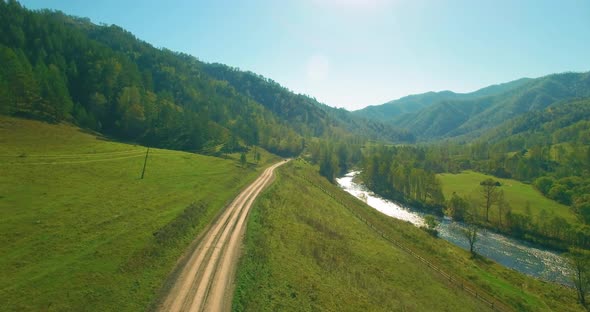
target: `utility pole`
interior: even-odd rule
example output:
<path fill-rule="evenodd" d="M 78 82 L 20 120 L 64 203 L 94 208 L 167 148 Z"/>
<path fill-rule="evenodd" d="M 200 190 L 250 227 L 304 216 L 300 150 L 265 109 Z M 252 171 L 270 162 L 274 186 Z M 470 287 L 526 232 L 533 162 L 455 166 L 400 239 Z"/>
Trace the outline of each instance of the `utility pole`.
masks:
<path fill-rule="evenodd" d="M 149 151 L 150 148 L 148 147 L 147 149 L 145 158 L 143 167 L 141 177 L 142 180 L 144 177 L 145 171 L 148 157 Z"/>

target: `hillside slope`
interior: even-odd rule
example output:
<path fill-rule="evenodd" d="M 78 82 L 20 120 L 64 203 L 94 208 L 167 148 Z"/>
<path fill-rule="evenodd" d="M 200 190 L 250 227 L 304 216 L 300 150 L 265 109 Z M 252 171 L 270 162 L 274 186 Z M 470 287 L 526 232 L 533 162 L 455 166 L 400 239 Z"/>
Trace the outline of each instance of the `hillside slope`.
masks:
<path fill-rule="evenodd" d="M 503 93 L 520 86 L 531 80 L 528 78 L 523 78 L 511 82 L 489 86 L 470 93 L 456 93 L 451 91 L 429 92 L 421 94 L 411 95 L 379 105 L 370 106 L 353 112 L 353 114 L 371 119 L 386 121 L 396 120 L 402 115 L 417 112 L 430 106 L 444 101 L 473 99 L 487 96 L 491 96 Z"/>
<path fill-rule="evenodd" d="M 392 142 L 410 142 L 414 141 L 414 136 L 407 131 L 378 120 L 371 120 L 342 109 L 334 108 L 321 103 L 305 95 L 295 94 L 277 83 L 271 80 L 251 72 L 246 72 L 220 64 L 204 64 L 203 68 L 208 74 L 217 79 L 226 81 L 241 93 L 245 94 L 264 106 L 294 127 L 309 136 L 320 136 L 325 133 L 337 133 L 344 130 L 358 136 Z M 315 125 L 315 128 L 303 127 L 301 125 Z"/>
<path fill-rule="evenodd" d="M 404 128 L 416 135 L 419 140 L 432 140 L 444 138 L 462 137 L 466 139 L 473 139 L 484 133 L 488 129 L 493 128 L 511 119 L 528 112 L 539 111 L 571 100 L 590 97 L 590 72 L 585 73 L 571 73 L 555 74 L 535 79 L 521 79 L 503 85 L 493 86 L 468 94 L 456 94 L 451 92 L 431 93 L 404 98 L 399 100 L 393 104 L 369 108 L 365 112 L 373 111 L 373 115 L 381 113 L 385 115 L 389 111 L 393 116 L 389 120 L 398 127 Z"/>
<path fill-rule="evenodd" d="M 140 178 L 146 154 L 145 147 L 114 142 L 65 124 L 55 125 L 0 116 L 0 226 L 0 300 L 3 311 L 145 311 L 155 300 L 168 275 L 189 244 L 209 223 L 227 203 L 269 163 L 278 160 L 263 151 L 260 165 L 250 164 L 248 168 L 241 168 L 237 159 L 223 159 L 170 150 L 150 149 L 144 179 Z"/>
<path fill-rule="evenodd" d="M 389 126 L 376 122 L 367 122 L 345 111 L 328 107 L 302 95 L 297 95 L 268 79 L 249 73 L 232 70 L 220 76 L 218 66 L 204 63 L 192 56 L 163 49 L 157 49 L 117 26 L 95 25 L 87 19 L 74 17 L 48 10 L 30 11 L 15 1 L 0 1 L 0 63 L 5 64 L 0 69 L 0 114 L 31 117 L 51 121 L 69 121 L 114 137 L 159 147 L 193 151 L 216 151 L 215 147 L 223 145 L 226 152 L 244 150 L 243 146 L 260 145 L 278 154 L 293 155 L 301 152 L 305 137 L 328 137 L 354 135 L 367 139 L 382 139 L 390 141 L 409 140 Z M 251 87 L 238 83 L 235 77 L 245 77 Z"/>
<path fill-rule="evenodd" d="M 277 181 L 262 195 L 253 208 L 247 229 L 245 253 L 240 264 L 233 311 L 311 311 L 316 310 L 339 311 L 389 311 L 394 310 L 417 311 L 465 311 L 486 310 L 490 307 L 457 287 L 427 265 L 390 241 L 404 245 L 422 258 L 449 273 L 463 285 L 478 292 L 479 296 L 494 301 L 497 310 L 534 311 L 581 311 L 573 290 L 531 278 L 487 260 L 470 258 L 468 252 L 443 240 L 435 238 L 408 223 L 386 216 L 346 193 L 317 174 L 315 168 L 302 160 L 295 160 L 278 170 Z"/>
<path fill-rule="evenodd" d="M 527 112 L 539 111 L 551 106 L 558 105 L 570 100 L 590 97 L 590 72 L 585 73 L 568 73 L 551 75 L 533 80 L 523 86 L 497 96 L 493 97 L 491 105 L 484 110 L 471 115 L 471 118 L 466 122 L 447 134 L 449 136 L 456 136 L 491 128 L 503 122 Z"/>
<path fill-rule="evenodd" d="M 505 142 L 509 145 L 516 145 L 512 142 L 523 141 L 527 141 L 529 145 L 538 144 L 547 145 L 565 143 L 576 143 L 581 146 L 590 144 L 590 99 L 566 101 L 556 106 L 529 112 L 501 124 L 482 135 L 481 139 L 490 143 Z M 513 147 L 514 151 L 524 146 Z"/>

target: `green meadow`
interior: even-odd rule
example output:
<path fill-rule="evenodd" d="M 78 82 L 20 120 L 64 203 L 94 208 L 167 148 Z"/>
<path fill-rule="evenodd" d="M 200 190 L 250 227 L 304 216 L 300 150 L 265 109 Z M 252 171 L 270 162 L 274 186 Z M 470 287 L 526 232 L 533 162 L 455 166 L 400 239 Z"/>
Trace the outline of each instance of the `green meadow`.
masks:
<path fill-rule="evenodd" d="M 457 287 L 452 286 L 447 280 L 411 255 L 383 239 L 377 231 L 401 243 L 480 294 L 510 310 L 521 311 L 583 311 L 576 303 L 576 296 L 573 290 L 557 285 L 540 281 L 503 267 L 491 261 L 478 258 L 472 259 L 468 252 L 441 239 L 435 238 L 410 224 L 386 216 L 346 193 L 317 175 L 317 168 L 297 159 L 278 169 L 276 181 L 256 202 L 251 212 L 246 235 L 244 253 L 238 269 L 233 311 L 483 311 L 491 309 Z M 360 218 L 373 225 L 377 230 L 370 229 Z"/>
<path fill-rule="evenodd" d="M 500 182 L 501 186 L 500 188 L 504 193 L 505 198 L 511 206 L 512 211 L 525 215 L 529 205 L 532 218 L 538 218 L 543 210 L 548 214 L 552 214 L 563 218 L 571 223 L 577 223 L 579 222 L 570 208 L 545 197 L 531 185 L 510 179 L 503 179 L 471 171 L 466 171 L 458 174 L 439 174 L 437 175 L 441 182 L 445 198 L 450 198 L 453 192 L 476 201 L 483 201 L 482 195 L 480 191 L 480 182 L 488 178 L 491 178 Z M 495 221 L 498 217 L 498 212 L 495 207 L 490 210 L 490 218 Z"/>
<path fill-rule="evenodd" d="M 115 142 L 66 124 L 55 125 L 0 116 L 0 300 L 3 311 L 140 311 L 152 309 L 159 298 L 176 263 L 193 239 L 201 233 L 225 205 L 266 166 L 278 159 L 263 151 L 260 164 L 241 168 L 238 155 L 223 159 L 170 150 L 150 149 L 144 179 L 139 179 L 145 158 L 146 147 Z M 574 292 L 570 289 L 536 280 L 482 259 L 472 260 L 467 252 L 443 240 L 436 239 L 409 224 L 384 216 L 317 175 L 317 168 L 300 161 L 293 161 L 278 171 L 276 180 L 255 204 L 250 216 L 243 255 L 238 271 L 234 311 L 309 311 L 313 310 L 362 311 L 404 310 L 409 311 L 463 311 L 486 310 L 485 306 L 403 251 L 384 240 L 348 210 L 353 210 L 388 236 L 404 244 L 439 267 L 465 281 L 465 285 L 490 295 L 518 311 L 579 311 Z M 337 200 L 327 195 L 319 187 L 331 193 Z"/>
<path fill-rule="evenodd" d="M 0 302 L 3 310 L 25 311 L 29 310 L 42 311 L 140 311 L 148 309 L 159 299 L 166 280 L 180 257 L 194 238 L 216 217 L 221 209 L 268 164 L 279 159 L 259 149 L 263 156 L 259 165 L 251 163 L 245 168 L 239 165 L 238 157 L 224 159 L 170 150 L 150 149 L 144 179 L 140 179 L 147 147 L 113 142 L 96 134 L 85 132 L 71 125 L 61 124 L 55 125 L 0 116 Z"/>

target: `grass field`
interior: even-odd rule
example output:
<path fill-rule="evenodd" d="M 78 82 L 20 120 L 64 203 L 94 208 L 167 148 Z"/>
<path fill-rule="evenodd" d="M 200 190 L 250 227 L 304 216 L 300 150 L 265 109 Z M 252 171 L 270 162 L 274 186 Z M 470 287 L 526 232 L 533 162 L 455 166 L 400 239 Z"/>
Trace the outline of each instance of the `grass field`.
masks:
<path fill-rule="evenodd" d="M 475 200 L 481 200 L 482 196 L 480 192 L 480 182 L 488 178 L 491 178 L 498 181 L 503 185 L 500 188 L 504 193 L 506 200 L 510 203 L 512 211 L 525 215 L 527 203 L 529 204 L 531 214 L 534 218 L 538 217 L 542 210 L 545 210 L 549 215 L 553 214 L 562 217 L 570 223 L 577 223 L 579 222 L 570 208 L 545 197 L 531 185 L 514 180 L 508 179 L 502 179 L 480 173 L 470 171 L 466 171 L 459 174 L 439 174 L 438 177 L 442 183 L 443 191 L 446 199 L 450 198 L 453 192 L 465 197 Z M 498 212 L 495 207 L 490 209 L 490 219 L 497 220 L 498 216 Z"/>
<path fill-rule="evenodd" d="M 336 202 L 298 176 L 296 164 L 282 171 L 279 178 L 258 202 L 252 214 L 248 227 L 246 259 L 242 263 L 235 310 L 258 311 L 388 311 L 395 310 L 418 311 L 475 311 L 480 306 L 474 299 L 448 288 L 444 282 L 420 265 L 416 265 L 409 255 L 388 245 L 385 241 L 381 240 L 360 221 L 354 218 Z"/>
<path fill-rule="evenodd" d="M 257 201 L 251 213 L 247 229 L 245 252 L 239 266 L 234 311 L 473 311 L 489 309 L 463 291 L 448 284 L 446 280 L 422 263 L 383 239 L 350 212 L 355 212 L 389 237 L 401 242 L 440 268 L 462 279 L 479 292 L 486 292 L 517 311 L 583 311 L 577 304 L 574 290 L 536 280 L 483 259 L 471 259 L 469 253 L 441 239 L 436 239 L 410 224 L 385 216 L 318 176 L 316 168 L 298 160 L 279 169 L 277 180 Z M 319 187 L 332 194 L 343 206 L 324 193 Z"/>
<path fill-rule="evenodd" d="M 0 116 L 0 311 L 140 311 L 148 309 L 155 301 L 166 278 L 187 246 L 232 198 L 268 164 L 278 160 L 263 151 L 260 165 L 241 168 L 236 159 L 223 159 L 182 152 L 157 149 L 150 149 L 144 180 L 139 180 L 145 156 L 146 147 L 113 142 L 68 125 L 55 125 Z"/>

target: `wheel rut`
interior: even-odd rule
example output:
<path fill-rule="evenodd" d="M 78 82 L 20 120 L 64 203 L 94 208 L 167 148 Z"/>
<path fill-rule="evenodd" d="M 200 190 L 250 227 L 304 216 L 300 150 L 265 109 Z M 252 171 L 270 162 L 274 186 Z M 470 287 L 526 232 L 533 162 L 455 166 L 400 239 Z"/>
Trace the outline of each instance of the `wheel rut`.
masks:
<path fill-rule="evenodd" d="M 229 311 L 231 307 L 233 277 L 235 272 L 240 245 L 245 228 L 246 219 L 253 202 L 259 194 L 271 181 L 276 168 L 287 162 L 286 160 L 275 164 L 264 170 L 262 174 L 236 197 L 204 235 L 184 266 L 162 305 L 157 310 L 162 311 L 188 311 L 192 312 L 201 311 Z"/>

